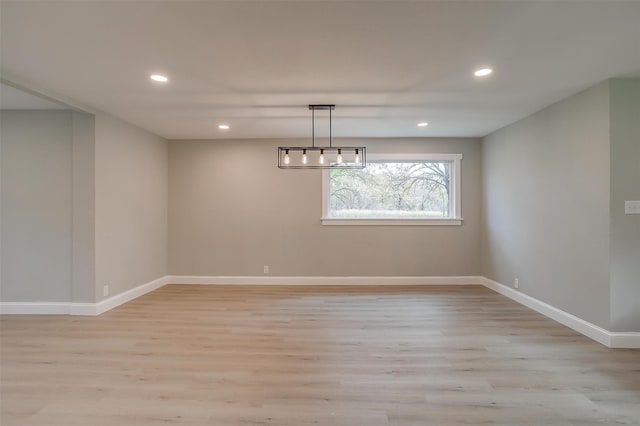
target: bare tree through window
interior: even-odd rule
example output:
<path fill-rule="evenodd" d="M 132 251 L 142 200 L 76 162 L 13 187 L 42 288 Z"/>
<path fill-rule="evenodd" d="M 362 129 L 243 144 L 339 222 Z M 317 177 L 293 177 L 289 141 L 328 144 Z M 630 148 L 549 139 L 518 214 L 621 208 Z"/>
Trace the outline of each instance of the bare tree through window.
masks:
<path fill-rule="evenodd" d="M 331 169 L 329 177 L 329 216 L 336 218 L 451 218 L 451 177 L 452 161 L 404 161 L 402 162 L 370 162 L 365 169 L 357 170 Z"/>

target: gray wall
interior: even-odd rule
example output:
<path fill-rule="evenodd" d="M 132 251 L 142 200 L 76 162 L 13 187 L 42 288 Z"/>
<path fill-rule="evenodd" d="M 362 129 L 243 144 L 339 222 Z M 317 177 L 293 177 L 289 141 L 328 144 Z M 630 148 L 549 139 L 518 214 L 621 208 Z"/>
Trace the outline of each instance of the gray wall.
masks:
<path fill-rule="evenodd" d="M 611 110 L 610 114 L 611 130 L 611 251 L 610 279 L 611 291 L 611 331 L 640 331 L 640 215 L 624 215 L 624 200 L 640 200 L 640 79 L 617 80 L 613 78 L 610 82 Z"/>
<path fill-rule="evenodd" d="M 480 204 L 480 142 L 476 139 L 378 139 L 370 140 L 346 139 L 338 142 L 343 145 L 365 144 L 369 153 L 384 152 L 432 152 L 463 153 L 462 170 L 462 215 L 465 219 L 463 226 L 321 226 L 321 170 L 281 170 L 277 168 L 277 146 L 286 141 L 258 140 L 170 141 L 170 205 L 169 224 L 170 234 L 169 273 L 179 275 L 263 275 L 263 265 L 271 265 L 271 275 L 280 276 L 425 276 L 474 275 L 479 274 Z M 309 144 L 308 140 L 287 140 L 286 144 Z"/>
<path fill-rule="evenodd" d="M 168 145 L 167 141 L 133 125 L 104 114 L 97 114 L 95 129 L 95 208 L 96 300 L 103 300 L 103 285 L 110 285 L 110 295 L 117 294 L 167 275 L 168 230 L 167 226 L 168 192 Z"/>
<path fill-rule="evenodd" d="M 95 119 L 93 115 L 80 113 L 75 111 L 71 113 L 72 135 L 72 173 L 73 177 L 72 194 L 72 263 L 71 302 L 95 302 Z"/>
<path fill-rule="evenodd" d="M 72 113 L 66 110 L 46 111 L 18 111 L 4 110 L 0 112 L 1 186 L 0 192 L 1 220 L 1 242 L 2 246 L 0 288 L 2 301 L 41 301 L 58 302 L 69 301 L 71 297 L 72 231 Z"/>
<path fill-rule="evenodd" d="M 482 275 L 510 286 L 516 277 L 520 279 L 520 291 L 602 327 L 609 327 L 609 204 L 610 170 L 609 147 L 609 90 L 606 82 L 560 102 L 488 136 L 483 141 L 483 214 Z"/>
<path fill-rule="evenodd" d="M 111 296 L 164 276 L 167 272 L 168 228 L 168 141 L 120 120 L 101 113 L 95 116 L 66 110 L 30 111 L 3 110 L 2 114 L 1 139 L 1 249 L 0 289 L 2 301 L 92 302 L 104 299 L 102 288 L 107 283 Z"/>

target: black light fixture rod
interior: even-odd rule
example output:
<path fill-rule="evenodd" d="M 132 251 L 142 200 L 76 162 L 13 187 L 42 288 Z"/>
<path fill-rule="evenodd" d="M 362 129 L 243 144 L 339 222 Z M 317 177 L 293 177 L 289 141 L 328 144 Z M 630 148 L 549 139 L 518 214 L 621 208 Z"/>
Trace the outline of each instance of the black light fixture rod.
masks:
<path fill-rule="evenodd" d="M 332 110 L 330 107 L 329 112 L 330 120 L 329 124 L 330 132 L 330 148 L 332 145 Z"/>
<path fill-rule="evenodd" d="M 308 106 L 310 110 L 334 110 L 335 108 L 335 104 L 311 104 Z"/>
<path fill-rule="evenodd" d="M 312 109 L 312 146 L 315 147 L 315 109 Z"/>

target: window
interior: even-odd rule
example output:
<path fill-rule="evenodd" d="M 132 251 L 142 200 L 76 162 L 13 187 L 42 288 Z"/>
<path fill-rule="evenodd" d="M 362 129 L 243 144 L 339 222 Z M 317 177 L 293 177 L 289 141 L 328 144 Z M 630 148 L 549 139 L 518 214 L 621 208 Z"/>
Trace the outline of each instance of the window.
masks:
<path fill-rule="evenodd" d="M 366 169 L 328 169 L 323 171 L 323 210 L 322 223 L 326 225 L 460 225 L 462 221 L 460 213 L 460 172 L 461 154 L 369 154 Z"/>

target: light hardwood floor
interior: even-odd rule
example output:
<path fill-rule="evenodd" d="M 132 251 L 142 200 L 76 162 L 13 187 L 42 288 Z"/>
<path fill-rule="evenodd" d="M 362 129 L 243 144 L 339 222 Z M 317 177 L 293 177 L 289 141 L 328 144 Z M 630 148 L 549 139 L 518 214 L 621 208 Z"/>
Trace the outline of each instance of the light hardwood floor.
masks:
<path fill-rule="evenodd" d="M 192 425 L 444 425 L 467 424 L 528 425 L 589 425 L 640 424 L 640 350 L 611 350 L 483 287 L 387 287 L 188 286 L 169 285 L 97 317 L 47 316 L 3 316 L 1 321 L 1 425 L 55 425 L 74 426 L 187 424 Z"/>

